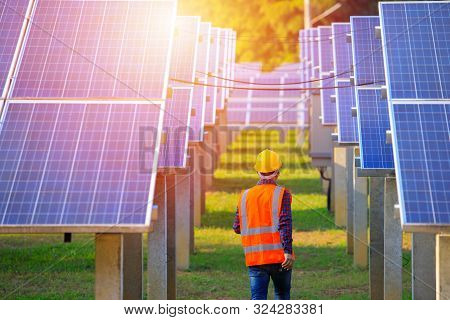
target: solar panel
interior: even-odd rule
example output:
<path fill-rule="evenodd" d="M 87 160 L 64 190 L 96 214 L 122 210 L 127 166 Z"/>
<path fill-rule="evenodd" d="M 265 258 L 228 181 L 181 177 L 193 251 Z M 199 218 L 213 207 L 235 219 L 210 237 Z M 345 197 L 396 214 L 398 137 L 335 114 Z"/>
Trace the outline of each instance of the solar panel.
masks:
<path fill-rule="evenodd" d="M 230 102 L 230 103 L 227 109 L 227 118 L 229 124 L 242 125 L 244 124 L 248 126 L 260 124 L 270 125 L 273 124 L 279 124 L 283 125 L 288 124 L 298 124 L 299 122 L 304 123 L 303 116 L 299 114 L 304 112 L 303 110 L 299 110 L 299 103 L 272 101 L 263 102 L 257 101 L 242 101 L 240 102 Z"/>
<path fill-rule="evenodd" d="M 450 2 L 446 1 L 439 2 L 416 2 L 380 3 L 380 15 L 382 30 L 383 47 L 387 74 L 389 95 L 391 99 L 450 99 L 450 47 L 449 43 L 450 35 Z"/>
<path fill-rule="evenodd" d="M 359 137 L 360 147 L 361 168 L 366 169 L 393 169 L 394 165 L 392 145 L 386 143 L 386 130 L 390 130 L 388 107 L 387 99 L 381 99 L 381 89 L 377 88 L 358 88 L 357 91 L 356 101 L 357 99 Z"/>
<path fill-rule="evenodd" d="M 246 115 L 247 117 L 247 111 L 244 109 L 231 109 L 227 108 L 227 120 L 228 124 L 243 125 L 245 125 L 247 122 Z"/>
<path fill-rule="evenodd" d="M 110 226 L 112 231 L 117 227 L 149 226 L 155 180 L 161 122 L 161 105 L 144 102 L 140 104 L 126 103 L 121 104 L 51 103 L 10 103 L 6 106 L 0 139 L 0 226 L 91 226 Z"/>
<path fill-rule="evenodd" d="M 316 79 L 320 78 L 319 71 L 319 48 L 318 43 L 319 45 L 318 38 L 318 29 L 316 28 L 312 28 L 314 29 L 310 29 L 310 35 L 309 39 L 311 47 L 311 54 L 312 68 L 313 68 L 312 72 L 312 76 Z"/>
<path fill-rule="evenodd" d="M 216 108 L 218 91 L 217 86 L 219 82 L 217 77 L 213 76 L 207 78 L 209 86 L 207 89 L 207 98 L 205 112 L 205 125 L 214 125 L 216 116 Z M 219 42 L 220 30 L 217 28 L 212 28 L 211 35 L 211 40 L 209 62 L 208 68 L 209 72 L 213 75 L 218 75 L 219 61 Z"/>
<path fill-rule="evenodd" d="M 338 143 L 358 143 L 358 137 L 357 122 L 356 117 L 353 117 L 350 109 L 356 105 L 355 100 L 355 92 L 354 88 L 350 84 L 350 82 L 345 80 L 339 80 L 335 82 L 337 87 L 336 91 L 337 95 L 336 101 L 337 117 L 338 139 Z"/>
<path fill-rule="evenodd" d="M 176 16 L 175 33 L 170 69 L 170 77 L 190 82 L 194 82 L 196 75 L 198 47 L 199 46 L 200 26 L 200 17 L 192 16 Z M 191 84 L 179 83 L 175 81 L 171 81 L 174 86 L 192 86 Z"/>
<path fill-rule="evenodd" d="M 225 40 L 227 40 L 227 33 L 225 29 L 220 29 L 220 33 L 219 40 L 220 38 L 219 61 L 219 77 L 222 79 L 219 79 L 219 86 L 218 90 L 217 99 L 216 109 L 223 110 L 225 105 L 225 99 L 226 91 L 224 87 L 226 86 L 226 60 L 229 42 Z"/>
<path fill-rule="evenodd" d="M 186 167 L 189 128 L 191 119 L 192 93 L 192 87 L 174 87 L 171 98 L 167 100 L 164 115 L 164 119 L 163 130 L 166 136 L 165 143 L 162 143 L 159 157 L 158 168 L 182 168 Z"/>
<path fill-rule="evenodd" d="M 347 79 L 351 76 L 352 55 L 351 48 L 351 44 L 347 42 L 347 36 L 350 32 L 350 23 L 332 23 L 332 38 L 333 50 L 334 72 L 336 79 Z"/>
<path fill-rule="evenodd" d="M 255 78 L 254 82 L 262 85 L 251 85 L 250 87 L 258 88 L 271 89 L 276 89 L 274 90 L 252 90 L 252 97 L 269 98 L 278 99 L 281 97 L 281 93 L 280 88 L 281 88 L 282 78 L 280 77 L 275 77 L 275 78 L 272 76 L 268 77 L 263 77 Z M 276 85 L 271 85 L 274 84 Z"/>
<path fill-rule="evenodd" d="M 0 2 L 0 37 L 1 41 L 0 46 L 0 89 L 1 98 L 5 98 L 7 94 L 5 85 L 12 66 L 14 56 L 16 52 L 18 42 L 22 32 L 21 31 L 24 25 L 25 18 L 30 1 L 28 0 L 4 0 Z"/>
<path fill-rule="evenodd" d="M 379 21 L 379 17 L 375 16 L 365 17 L 360 17 L 351 17 L 352 46 L 352 50 L 354 70 L 355 84 L 359 85 L 371 83 L 375 86 L 380 86 L 385 84 L 385 80 L 383 56 L 381 41 L 375 37 L 375 27 L 380 25 Z"/>
<path fill-rule="evenodd" d="M 297 83 L 302 82 L 300 75 L 301 74 L 296 74 L 294 75 L 290 74 L 285 77 L 281 79 L 281 80 L 283 84 L 292 83 Z M 302 94 L 302 90 L 285 90 L 280 92 L 281 97 L 297 97 L 299 98 Z M 280 88 L 285 89 L 293 89 L 300 88 L 303 86 L 300 84 L 295 84 L 291 85 L 284 85 Z"/>
<path fill-rule="evenodd" d="M 166 97 L 167 76 L 176 6 L 176 1 L 94 1 L 68 0 L 56 2 L 52 0 L 41 0 L 35 3 L 31 25 L 27 33 L 12 93 L 13 98 L 101 98 L 105 97 L 143 99 L 162 99 Z"/>
<path fill-rule="evenodd" d="M 194 88 L 193 97 L 193 111 L 191 119 L 190 141 L 194 141 L 196 142 L 203 141 L 204 131 L 205 110 L 206 104 L 207 87 L 205 86 L 196 85 Z M 200 35 L 197 56 L 197 66 L 196 70 L 198 71 L 196 79 L 199 83 L 207 84 L 208 74 L 209 56 L 210 45 L 211 27 L 211 23 L 201 23 L 200 28 Z"/>
<path fill-rule="evenodd" d="M 395 156 L 395 165 L 402 216 L 402 225 L 450 225 L 450 194 L 447 189 L 450 184 L 450 141 L 449 137 L 450 103 L 446 102 L 419 102 L 415 103 L 401 102 L 391 103 L 391 112 L 393 127 L 393 144 Z"/>
<path fill-rule="evenodd" d="M 333 60 L 332 43 L 330 39 L 331 35 L 331 27 L 319 27 L 318 31 L 319 35 L 318 39 L 319 51 L 319 60 L 320 80 L 320 87 L 325 88 L 334 87 L 334 78 L 331 77 L 330 73 L 333 69 Z M 321 114 L 322 116 L 321 120 L 323 125 L 336 125 L 336 106 L 331 100 L 331 96 L 335 94 L 335 89 L 320 89 L 321 101 Z"/>

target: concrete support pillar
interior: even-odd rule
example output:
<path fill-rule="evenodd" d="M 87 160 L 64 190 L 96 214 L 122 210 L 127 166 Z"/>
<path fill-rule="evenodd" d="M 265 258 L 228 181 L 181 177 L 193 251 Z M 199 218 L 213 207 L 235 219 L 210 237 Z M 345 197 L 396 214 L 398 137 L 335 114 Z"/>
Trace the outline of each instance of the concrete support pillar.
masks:
<path fill-rule="evenodd" d="M 214 128 L 205 128 L 204 145 L 204 157 L 205 179 L 205 190 L 210 190 L 212 186 L 213 182 L 213 178 L 215 162 L 215 147 L 213 139 Z"/>
<path fill-rule="evenodd" d="M 300 128 L 298 128 L 296 134 L 296 142 L 297 146 L 302 147 L 303 147 L 305 140 L 305 134 L 304 129 Z"/>
<path fill-rule="evenodd" d="M 450 235 L 436 235 L 436 290 L 437 288 L 436 297 L 437 300 L 450 300 Z"/>
<path fill-rule="evenodd" d="M 353 189 L 354 171 L 354 147 L 346 147 L 346 167 L 345 165 L 346 171 L 346 182 L 347 188 L 346 192 L 347 200 L 347 254 L 353 254 L 354 250 L 354 193 Z"/>
<path fill-rule="evenodd" d="M 137 233 L 135 234 L 123 234 L 123 300 L 143 300 L 143 253 L 142 234 Z"/>
<path fill-rule="evenodd" d="M 193 193 L 193 203 L 194 225 L 196 227 L 201 227 L 202 203 L 202 182 L 200 166 L 200 159 L 201 159 L 200 155 L 201 149 L 197 146 L 193 146 L 191 155 L 193 158 L 193 167 L 192 174 L 191 178 L 193 179 L 191 192 Z"/>
<path fill-rule="evenodd" d="M 389 300 L 402 300 L 402 231 L 401 227 L 400 216 L 397 214 L 394 206 L 398 203 L 397 191 L 395 178 L 386 178 L 385 181 L 384 208 L 384 299 Z"/>
<path fill-rule="evenodd" d="M 330 202 L 331 212 L 333 212 L 335 216 L 335 224 L 336 222 L 336 214 L 335 195 L 335 186 L 336 188 L 335 179 L 335 152 L 333 147 L 332 154 L 332 160 L 330 169 L 331 171 L 331 193 L 330 198 L 331 196 Z"/>
<path fill-rule="evenodd" d="M 380 300 L 384 298 L 384 178 L 376 177 L 371 177 L 370 180 L 369 190 L 370 198 L 369 222 L 370 230 L 370 250 L 369 259 L 370 297 L 374 300 Z"/>
<path fill-rule="evenodd" d="M 413 233 L 412 236 L 411 262 L 412 266 L 412 298 L 415 300 L 432 300 L 436 299 L 436 238 L 435 234 L 421 233 Z"/>
<path fill-rule="evenodd" d="M 190 259 L 191 237 L 191 227 L 190 204 L 190 196 L 191 192 L 189 175 L 177 175 L 175 187 L 176 193 L 176 220 L 175 218 L 176 226 L 176 253 L 177 269 L 181 270 L 185 270 L 189 268 Z"/>
<path fill-rule="evenodd" d="M 346 152 L 345 148 L 339 147 L 334 147 L 334 178 L 333 182 L 334 190 L 335 220 L 335 224 L 341 227 L 345 227 L 347 223 L 347 191 L 345 165 L 346 167 Z"/>
<path fill-rule="evenodd" d="M 148 299 L 157 300 L 176 299 L 176 276 L 175 227 L 175 177 L 171 175 L 164 176 L 158 175 L 156 183 L 154 203 L 158 206 L 158 218 L 154 225 L 154 231 L 148 235 Z"/>
<path fill-rule="evenodd" d="M 356 177 L 356 168 L 355 167 L 354 180 L 354 261 L 354 265 L 360 268 L 367 268 L 368 264 L 368 230 L 367 226 L 368 222 L 368 185 L 366 177 Z"/>
<path fill-rule="evenodd" d="M 123 298 L 123 234 L 95 234 L 95 298 L 98 300 L 122 300 Z"/>

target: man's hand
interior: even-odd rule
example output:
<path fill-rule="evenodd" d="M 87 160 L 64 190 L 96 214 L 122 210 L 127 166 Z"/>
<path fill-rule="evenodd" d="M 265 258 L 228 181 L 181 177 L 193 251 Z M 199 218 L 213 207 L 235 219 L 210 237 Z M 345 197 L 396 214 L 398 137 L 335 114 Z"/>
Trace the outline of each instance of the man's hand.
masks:
<path fill-rule="evenodd" d="M 287 253 L 284 254 L 285 258 L 285 259 L 281 266 L 283 266 L 281 267 L 288 270 L 292 269 L 294 261 L 295 261 L 292 255 Z"/>

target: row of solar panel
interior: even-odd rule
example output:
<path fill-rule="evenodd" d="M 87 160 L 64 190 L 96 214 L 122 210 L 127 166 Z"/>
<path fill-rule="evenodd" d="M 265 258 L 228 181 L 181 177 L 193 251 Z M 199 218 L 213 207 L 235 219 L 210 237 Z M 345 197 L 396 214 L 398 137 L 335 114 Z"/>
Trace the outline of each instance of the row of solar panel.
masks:
<path fill-rule="evenodd" d="M 302 48 L 300 57 L 306 67 L 302 75 L 308 81 L 320 82 L 322 125 L 337 125 L 338 139 L 340 143 L 352 143 L 360 147 L 362 169 L 395 169 L 403 224 L 411 228 L 427 225 L 450 225 L 450 197 L 447 191 L 450 186 L 450 127 L 449 123 L 450 53 L 450 1 L 425 1 L 421 2 L 383 2 L 379 3 L 380 17 L 351 17 L 350 23 L 336 23 L 331 26 L 300 31 L 299 38 Z M 392 129 L 392 145 L 387 143 L 386 131 Z M 352 107 L 356 107 L 357 117 L 352 117 Z"/>
<path fill-rule="evenodd" d="M 0 83 L 2 90 L 2 104 L 0 130 L 0 226 L 111 226 L 149 226 L 157 169 L 163 167 L 185 167 L 188 139 L 202 141 L 204 124 L 215 124 L 215 108 L 222 108 L 228 93 L 225 88 L 217 88 L 218 82 L 206 75 L 210 72 L 229 79 L 233 77 L 236 34 L 230 29 L 212 28 L 211 24 L 201 22 L 199 17 L 176 17 L 176 1 L 146 0 L 129 1 L 37 0 L 5 0 L 0 3 Z"/>

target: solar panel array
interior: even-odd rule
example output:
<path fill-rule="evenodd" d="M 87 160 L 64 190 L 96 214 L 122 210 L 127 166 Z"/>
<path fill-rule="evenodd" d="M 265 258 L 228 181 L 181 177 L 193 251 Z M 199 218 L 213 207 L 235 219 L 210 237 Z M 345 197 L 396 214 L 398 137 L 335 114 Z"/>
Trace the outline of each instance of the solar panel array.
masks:
<path fill-rule="evenodd" d="M 437 226 L 448 226 L 450 222 L 450 197 L 447 189 L 450 184 L 450 132 L 449 128 L 450 116 L 450 62 L 448 58 L 450 53 L 449 41 L 450 37 L 450 1 L 440 2 L 412 2 L 380 3 L 379 9 L 380 15 L 389 110 L 392 131 L 394 158 L 402 221 L 402 225 L 413 228 L 420 226 L 430 227 Z"/>
<path fill-rule="evenodd" d="M 337 89 L 336 90 L 336 105 L 337 113 L 338 143 L 348 143 L 357 144 L 359 140 L 357 126 L 357 119 L 353 117 L 351 112 L 351 108 L 356 105 L 355 96 L 355 90 L 351 85 L 349 81 L 341 80 L 336 82 Z"/>
<path fill-rule="evenodd" d="M 176 17 L 176 1 L 160 0 L 127 0 L 105 1 L 64 0 L 14 1 L 5 0 L 0 3 L 0 85 L 6 102 L 0 124 L 0 227 L 32 227 L 36 230 L 60 230 L 53 227 L 69 227 L 71 231 L 105 228 L 128 230 L 149 227 L 157 169 L 171 167 L 185 167 L 190 120 L 194 120 L 195 134 L 202 132 L 207 89 L 202 85 L 200 116 L 191 112 L 193 84 L 180 84 L 177 79 L 193 83 L 195 72 L 218 68 L 219 47 L 215 50 L 216 59 L 210 59 L 211 25 L 203 22 L 202 30 L 206 35 L 197 54 L 200 21 L 198 17 Z M 228 53 L 228 77 L 233 77 L 231 67 L 234 63 L 235 33 L 230 30 L 232 49 Z M 168 91 L 169 73 L 173 80 Z M 208 81 L 206 75 L 198 81 Z"/>
<path fill-rule="evenodd" d="M 351 44 L 347 42 L 347 36 L 350 32 L 350 23 L 332 23 L 332 36 L 333 50 L 334 72 L 336 79 L 347 79 L 351 76 L 352 55 L 351 48 Z"/>

